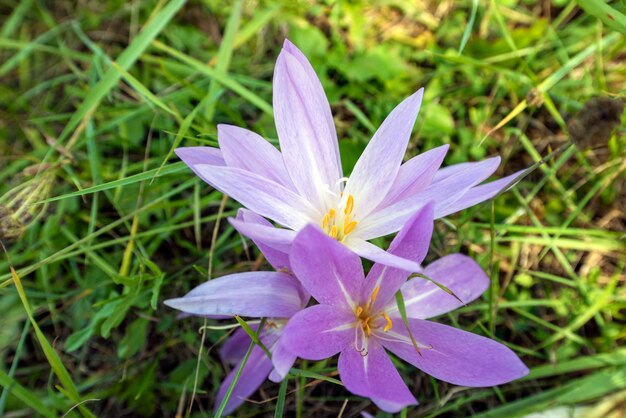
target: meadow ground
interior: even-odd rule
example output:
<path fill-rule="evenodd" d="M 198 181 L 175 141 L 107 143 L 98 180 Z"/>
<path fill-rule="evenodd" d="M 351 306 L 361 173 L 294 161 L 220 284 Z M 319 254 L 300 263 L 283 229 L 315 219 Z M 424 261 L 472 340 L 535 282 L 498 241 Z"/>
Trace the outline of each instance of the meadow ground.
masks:
<path fill-rule="evenodd" d="M 181 319 L 161 301 L 182 294 L 208 278 L 235 272 L 269 268 L 254 246 L 236 233 L 226 220 L 239 206 L 201 181 L 172 153 L 177 145 L 216 145 L 217 122 L 247 127 L 277 144 L 271 104 L 273 65 L 286 36 L 306 53 L 325 86 L 337 126 L 344 167 L 348 172 L 386 114 L 405 97 L 424 85 L 427 91 L 406 158 L 441 144 L 451 144 L 445 165 L 500 155 L 503 160 L 497 177 L 531 165 L 574 138 L 583 145 L 565 147 L 509 192 L 491 202 L 438 221 L 428 259 L 459 251 L 474 257 L 491 276 L 492 286 L 479 300 L 437 320 L 506 342 L 532 370 L 521 380 L 495 388 L 466 389 L 434 380 L 400 361 L 393 360 L 421 405 L 402 412 L 401 416 L 512 417 L 559 407 L 585 406 L 586 417 L 610 417 L 626 407 L 626 284 L 626 138 L 618 105 L 616 125 L 606 118 L 606 103 L 595 101 L 578 114 L 593 97 L 623 98 L 626 86 L 626 17 L 622 2 L 525 0 L 325 2 L 257 1 L 73 1 L 2 0 L 0 7 L 0 236 L 16 272 L 12 275 L 7 256 L 0 256 L 0 416 L 210 416 L 217 388 L 227 371 L 216 352 L 227 331 L 203 328 L 205 319 Z M 235 415 L 240 416 L 357 416 L 364 410 L 382 418 L 370 401 L 351 395 L 335 381 L 336 359 L 323 362 L 298 362 L 283 386 L 267 382 Z"/>

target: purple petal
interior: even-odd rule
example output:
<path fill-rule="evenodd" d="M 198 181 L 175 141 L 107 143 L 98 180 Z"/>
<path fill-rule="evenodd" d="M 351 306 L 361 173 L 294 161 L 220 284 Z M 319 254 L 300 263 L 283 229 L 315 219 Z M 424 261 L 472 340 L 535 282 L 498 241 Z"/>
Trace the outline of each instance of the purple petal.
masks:
<path fill-rule="evenodd" d="M 248 272 L 234 274 L 211 280 L 195 288 L 182 298 L 171 299 L 164 302 L 167 306 L 195 315 L 236 315 L 258 317 L 288 318 L 301 309 L 302 302 L 297 281 L 288 274 L 273 272 Z"/>
<path fill-rule="evenodd" d="M 228 218 L 228 220 L 235 229 L 240 233 L 253 240 L 255 244 L 259 243 L 276 251 L 288 255 L 291 244 L 296 236 L 296 231 L 276 227 L 267 221 L 263 223 L 256 220 L 249 221 L 244 217 L 238 214 L 236 218 Z M 247 210 L 246 213 L 250 214 L 255 213 Z M 260 219 L 264 218 L 258 215 Z M 251 215 L 246 217 L 250 219 Z"/>
<path fill-rule="evenodd" d="M 223 415 L 229 415 L 237 408 L 258 389 L 268 376 L 272 368 L 272 362 L 266 355 L 263 350 L 256 346 L 253 349 L 242 371 L 225 408 Z M 221 384 L 216 398 L 214 410 L 216 411 L 225 395 L 238 370 L 239 363 Z"/>
<path fill-rule="evenodd" d="M 399 104 L 388 116 L 376 132 L 356 164 L 344 191 L 346 195 L 354 195 L 354 211 L 356 219 L 362 219 L 378 206 L 392 186 L 402 163 L 416 118 L 419 111 L 423 95 L 423 88 L 422 88 Z"/>
<path fill-rule="evenodd" d="M 409 405 L 414 405 L 418 403 L 405 384 L 385 351 L 375 339 L 370 338 L 367 345 L 367 351 L 357 351 L 353 346 L 342 351 L 339 358 L 338 369 L 342 382 L 349 391 L 357 395 L 370 398 L 378 407 L 387 412 L 394 413 Z"/>
<path fill-rule="evenodd" d="M 432 202 L 424 206 L 411 218 L 394 239 L 387 252 L 419 264 L 423 261 L 428 251 L 433 229 L 433 206 Z M 410 271 L 403 270 L 376 263 L 366 277 L 361 296 L 362 300 L 368 300 L 375 288 L 379 289 L 373 308 L 376 310 L 385 306 L 394 298 L 396 293 L 410 275 Z"/>
<path fill-rule="evenodd" d="M 391 267 L 403 270 L 409 272 L 414 272 L 421 271 L 422 269 L 421 265 L 413 261 L 390 253 L 366 241 L 357 239 L 351 239 L 348 244 L 350 249 L 363 258 Z"/>
<path fill-rule="evenodd" d="M 282 185 L 291 190 L 295 190 L 293 184 L 286 169 L 281 153 L 270 143 L 258 134 L 242 128 L 224 124 L 218 126 L 218 140 L 225 161 L 228 166 L 242 169 L 246 171 L 252 172 Z"/>
<path fill-rule="evenodd" d="M 472 187 L 483 180 L 496 169 L 500 162 L 499 156 L 473 164 L 464 166 L 465 168 L 454 175 L 448 176 L 437 183 L 433 182 L 424 190 L 394 204 L 374 212 L 359 224 L 358 237 L 366 240 L 386 235 L 398 231 L 418 207 L 429 201 L 435 201 L 435 219 L 441 217 L 447 207 L 457 200 Z"/>
<path fill-rule="evenodd" d="M 307 78 L 316 86 L 314 89 L 319 103 L 327 103 L 327 98 L 322 86 L 313 68 L 304 54 L 291 42 L 286 38 L 283 45 L 284 50 L 288 52 L 299 61 L 307 75 Z M 341 177 L 343 173 L 334 122 L 329 103 L 323 110 L 325 120 L 328 125 L 328 128 L 334 140 L 330 145 L 335 147 L 335 151 L 334 152 L 337 163 L 337 172 Z"/>
<path fill-rule="evenodd" d="M 377 209 L 383 208 L 408 197 L 427 188 L 441 164 L 450 146 L 446 144 L 423 153 L 409 160 L 400 167 L 398 174 L 391 188 Z"/>
<path fill-rule="evenodd" d="M 297 356 L 293 355 L 290 351 L 288 351 L 283 342 L 282 338 L 280 338 L 272 350 L 272 361 L 274 368 L 270 374 L 269 378 L 274 382 L 281 382 L 289 372 L 296 360 Z"/>
<path fill-rule="evenodd" d="M 285 41 L 284 47 L 277 60 L 273 83 L 274 90 L 273 105 L 280 145 L 286 167 L 297 190 L 316 207 L 325 209 L 326 190 L 332 190 L 343 175 L 339 157 L 338 142 L 329 104 L 318 78 L 304 55 L 289 41 Z"/>
<path fill-rule="evenodd" d="M 274 227 L 271 223 L 261 216 L 244 208 L 238 210 L 237 218 L 234 223 L 230 220 L 231 224 L 242 234 L 249 237 L 255 244 L 263 254 L 269 263 L 277 270 L 286 269 L 290 271 L 289 259 L 288 255 L 291 247 L 291 243 L 296 235 L 295 231 L 278 228 Z M 255 225 L 257 229 L 253 231 L 247 228 L 251 225 Z M 271 235 L 274 239 L 268 239 Z M 279 231 L 277 235 L 275 231 Z"/>
<path fill-rule="evenodd" d="M 237 168 L 227 167 L 220 167 L 200 164 L 193 167 L 197 174 L 205 181 L 217 189 L 230 196 L 252 211 L 269 218 L 284 226 L 298 230 L 313 219 L 322 219 L 320 215 L 303 199 L 298 195 L 277 183 L 255 174 Z"/>
<path fill-rule="evenodd" d="M 320 360 L 328 358 L 336 354 L 354 342 L 355 328 L 353 324 L 355 320 L 354 314 L 328 305 L 315 305 L 299 312 L 290 319 L 285 327 L 281 341 L 285 349 L 293 355 L 310 360 Z"/>
<path fill-rule="evenodd" d="M 219 351 L 219 355 L 223 362 L 231 364 L 235 364 L 243 358 L 250 344 L 251 340 L 247 333 L 241 328 L 239 328 L 234 332 L 230 338 L 228 338 Z M 254 324 L 250 324 L 250 326 L 255 332 L 258 328 L 258 325 Z"/>
<path fill-rule="evenodd" d="M 198 146 L 196 147 L 183 147 L 175 149 L 175 152 L 180 159 L 193 170 L 195 171 L 194 166 L 201 164 L 205 164 L 219 166 L 226 166 L 222 153 L 218 148 L 202 146 Z"/>
<path fill-rule="evenodd" d="M 296 234 L 294 231 L 277 228 L 273 227 L 271 223 L 255 213 L 245 209 L 239 209 L 236 222 L 231 219 L 230 220 L 233 225 L 239 232 L 252 238 L 254 242 L 263 254 L 269 263 L 278 271 L 291 272 L 291 267 L 289 263 L 289 254 L 291 247 L 291 243 Z M 308 292 L 300 285 L 298 285 L 303 308 L 311 298 Z M 247 228 L 251 225 L 256 225 L 257 230 L 253 231 Z M 245 221 L 245 225 L 240 224 Z"/>
<path fill-rule="evenodd" d="M 480 266 L 473 259 L 461 254 L 451 254 L 435 261 L 426 267 L 422 273 L 428 277 L 445 286 L 449 289 L 466 304 L 470 303 L 481 295 L 488 287 L 490 282 L 487 276 Z M 415 318 L 424 319 L 440 315 L 456 309 L 463 305 L 455 297 L 449 294 L 431 282 L 422 278 L 418 277 L 411 279 L 402 286 L 402 293 L 404 298 L 407 316 Z"/>
<path fill-rule="evenodd" d="M 441 216 L 448 216 L 448 215 L 473 206 L 488 200 L 494 197 L 501 192 L 512 188 L 526 173 L 527 169 L 523 169 L 513 174 L 492 182 L 476 186 L 470 189 L 457 200 L 441 211 Z"/>
<path fill-rule="evenodd" d="M 528 369 L 511 349 L 493 340 L 448 326 L 418 319 L 409 319 L 409 325 L 412 333 L 421 348 L 419 355 L 412 345 L 401 319 L 397 318 L 394 322 L 394 326 L 392 330 L 385 334 L 385 340 L 380 340 L 383 345 L 399 357 L 425 372 L 441 380 L 461 386 L 480 387 L 495 386 L 520 378 L 528 373 Z"/>
<path fill-rule="evenodd" d="M 300 281 L 306 290 L 320 303 L 339 307 L 350 312 L 356 308 L 364 275 L 360 258 L 341 243 L 324 234 L 319 228 L 313 225 L 308 225 L 298 233 L 292 247 L 290 255 L 290 264 L 295 275 Z"/>
<path fill-rule="evenodd" d="M 448 178 L 457 177 L 461 175 L 465 175 L 465 173 L 478 171 L 483 173 L 481 179 L 476 183 L 479 183 L 485 180 L 497 170 L 497 166 L 490 171 L 488 170 L 484 170 L 480 167 L 485 160 L 477 162 L 469 162 L 454 164 L 453 165 L 444 167 L 438 170 L 433 179 L 432 183 L 435 184 L 440 182 Z"/>

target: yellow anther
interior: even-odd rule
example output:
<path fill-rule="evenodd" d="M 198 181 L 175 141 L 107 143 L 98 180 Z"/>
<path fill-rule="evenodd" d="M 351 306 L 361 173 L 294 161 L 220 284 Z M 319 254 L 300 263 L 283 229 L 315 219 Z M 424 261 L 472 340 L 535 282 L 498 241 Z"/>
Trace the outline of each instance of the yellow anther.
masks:
<path fill-rule="evenodd" d="M 344 214 L 347 215 L 351 214 L 353 210 L 354 206 L 354 199 L 353 195 L 349 195 L 347 201 L 344 211 Z"/>
<path fill-rule="evenodd" d="M 326 213 L 323 218 L 322 225 L 322 229 L 326 230 L 328 226 L 330 219 L 330 217 L 328 213 Z"/>
<path fill-rule="evenodd" d="M 374 303 L 377 297 L 378 293 L 380 289 L 380 287 L 378 286 L 376 286 L 371 295 L 370 300 L 372 304 Z"/>
<path fill-rule="evenodd" d="M 393 325 L 391 320 L 387 313 L 383 312 L 382 314 L 387 323 L 383 329 L 384 333 L 385 332 L 389 331 L 392 327 L 392 325 Z"/>
<path fill-rule="evenodd" d="M 369 324 L 370 317 L 369 319 L 369 317 L 362 321 L 363 330 L 367 336 L 370 336 L 371 334 L 371 328 Z"/>
<path fill-rule="evenodd" d="M 360 306 L 358 306 L 355 311 L 355 315 L 358 317 L 360 317 L 360 316 L 363 312 L 363 308 Z"/>
<path fill-rule="evenodd" d="M 351 221 L 344 225 L 344 235 L 348 235 L 349 234 L 354 230 L 357 225 L 357 221 Z"/>
<path fill-rule="evenodd" d="M 336 212 L 334 208 L 331 208 L 328 213 L 328 214 L 330 218 L 330 219 L 334 219 L 336 215 Z"/>
<path fill-rule="evenodd" d="M 333 225 L 330 230 L 329 235 L 333 239 L 337 237 L 338 229 L 336 225 Z"/>

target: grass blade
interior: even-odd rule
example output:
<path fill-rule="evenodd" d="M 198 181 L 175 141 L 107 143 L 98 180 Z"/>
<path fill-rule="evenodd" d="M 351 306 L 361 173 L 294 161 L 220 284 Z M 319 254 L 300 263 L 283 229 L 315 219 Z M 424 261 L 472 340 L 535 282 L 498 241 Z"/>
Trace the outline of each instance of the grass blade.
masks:
<path fill-rule="evenodd" d="M 225 76 L 227 73 L 230 63 L 238 30 L 240 25 L 243 1 L 239 0 L 233 3 L 231 12 L 217 56 L 217 62 L 215 70 Z M 216 99 L 208 103 L 206 108 L 205 115 L 207 120 L 212 120 L 215 111 Z M 209 96 L 217 96 L 219 88 L 218 81 L 213 77 L 209 87 Z"/>
<path fill-rule="evenodd" d="M 475 20 L 478 8 L 478 0 L 472 0 L 472 7 L 470 17 L 467 24 L 461 40 L 458 51 L 461 55 L 470 37 Z"/>
<path fill-rule="evenodd" d="M 337 379 L 332 378 L 318 373 L 307 370 L 292 368 L 289 373 L 291 376 L 309 378 L 324 381 L 338 385 L 343 386 L 343 384 Z"/>
<path fill-rule="evenodd" d="M 278 397 L 275 411 L 274 416 L 275 418 L 279 418 L 283 417 L 285 401 L 288 384 L 288 376 L 286 376 L 281 383 L 279 389 Z"/>
<path fill-rule="evenodd" d="M 417 353 L 421 356 L 421 352 L 418 344 L 415 339 L 409 326 L 404 299 L 404 298 L 400 289 L 395 296 L 398 307 L 403 323 L 407 330 L 411 341 L 413 346 Z"/>
<path fill-rule="evenodd" d="M 255 345 L 254 338 L 245 354 L 229 387 L 216 412 L 213 418 L 221 418 L 225 408 L 231 396 L 235 386 L 238 381 L 243 370 Z M 262 330 L 265 324 L 265 319 L 262 319 L 258 329 Z M 255 334 L 258 340 L 258 335 L 251 330 L 253 334 Z"/>
<path fill-rule="evenodd" d="M 159 49 L 186 64 L 193 69 L 211 78 L 215 79 L 223 85 L 239 95 L 264 112 L 269 115 L 273 115 L 272 106 L 263 99 L 232 78 L 217 71 L 209 67 L 203 63 L 164 44 L 158 41 L 154 41 L 154 46 Z"/>
<path fill-rule="evenodd" d="M 601 0 L 576 0 L 582 9 L 583 9 L 589 14 L 601 20 L 607 26 L 624 34 L 626 34 L 626 15 L 614 8 L 606 2 Z"/>
<path fill-rule="evenodd" d="M 80 396 L 77 389 L 72 380 L 71 376 L 63 364 L 60 358 L 43 333 L 32 315 L 30 306 L 19 276 L 11 265 L 10 269 L 14 284 L 30 322 L 35 331 L 37 339 L 53 371 L 58 378 L 70 399 L 77 404 L 81 402 Z M 80 410 L 86 416 L 95 417 L 88 409 L 81 405 Z"/>
<path fill-rule="evenodd" d="M 181 161 L 164 167 L 159 173 L 160 168 L 150 170 L 120 179 L 87 188 L 59 196 L 54 197 L 38 202 L 38 204 L 42 204 L 74 197 L 81 196 L 107 190 L 129 185 L 154 178 L 172 174 L 185 170 L 187 166 Z"/>
<path fill-rule="evenodd" d="M 267 348 L 262 342 L 259 337 L 259 333 L 261 332 L 262 328 L 261 324 L 259 325 L 258 332 L 256 332 L 239 316 L 235 314 L 235 318 L 249 337 L 251 338 L 252 342 L 260 347 L 270 359 L 271 357 L 271 353 Z"/>
<path fill-rule="evenodd" d="M 409 278 L 417 277 L 422 278 L 434 284 L 443 291 L 448 294 L 452 296 L 458 301 L 462 304 L 465 305 L 465 303 L 450 289 L 444 285 L 429 277 L 421 273 L 413 273 Z M 402 305 L 404 309 L 404 302 L 402 299 Z"/>
<path fill-rule="evenodd" d="M 115 86 L 119 81 L 123 74 L 118 69 L 128 70 L 137 60 L 150 44 L 179 10 L 187 0 L 171 0 L 166 6 L 150 19 L 141 32 L 134 38 L 130 44 L 120 55 L 115 61 L 119 66 L 119 69 L 112 68 L 107 71 L 104 76 L 89 92 L 82 103 L 74 113 L 57 140 L 60 144 L 71 134 L 74 132 L 84 118 L 93 112 L 100 102 Z"/>
<path fill-rule="evenodd" d="M 10 376 L 0 369 L 0 385 L 4 387 L 6 391 L 10 390 L 12 394 L 40 414 L 46 417 L 53 417 L 57 416 L 51 408 L 42 403 L 39 396 L 31 392 L 17 382 Z"/>

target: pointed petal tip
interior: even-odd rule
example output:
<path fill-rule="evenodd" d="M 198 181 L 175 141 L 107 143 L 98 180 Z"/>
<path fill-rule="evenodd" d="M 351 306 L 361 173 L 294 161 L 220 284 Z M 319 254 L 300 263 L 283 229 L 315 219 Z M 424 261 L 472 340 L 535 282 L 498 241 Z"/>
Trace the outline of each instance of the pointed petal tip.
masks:
<path fill-rule="evenodd" d="M 502 158 L 498 155 L 491 157 L 484 160 L 482 162 L 485 166 L 489 167 L 489 170 L 492 170 L 491 174 L 487 178 L 494 174 L 494 173 L 498 168 L 501 164 Z"/>
<path fill-rule="evenodd" d="M 218 148 L 206 146 L 193 146 L 189 147 L 179 147 L 174 150 L 175 154 L 188 166 L 193 169 L 194 166 L 201 164 L 219 166 L 224 166 L 225 164 L 221 150 Z"/>
<path fill-rule="evenodd" d="M 435 201 L 436 200 L 430 200 L 425 203 L 420 211 L 421 212 L 423 211 L 428 214 L 430 212 L 434 213 Z"/>
<path fill-rule="evenodd" d="M 287 38 L 285 38 L 283 44 L 283 48 L 291 52 L 294 49 L 298 50 L 298 48 Z"/>
<path fill-rule="evenodd" d="M 419 88 L 417 91 L 407 98 L 407 101 L 409 101 L 413 102 L 415 106 L 421 106 L 421 103 L 423 99 L 424 91 L 424 87 Z"/>
<path fill-rule="evenodd" d="M 216 125 L 218 137 L 225 134 L 225 129 L 229 129 L 227 128 L 233 125 L 223 124 L 221 123 Z"/>
<path fill-rule="evenodd" d="M 236 216 L 237 217 L 228 217 L 227 220 L 230 224 L 232 226 L 238 231 L 237 226 L 241 224 L 241 223 L 245 223 L 244 218 L 243 220 L 243 215 L 239 210 Z"/>
<path fill-rule="evenodd" d="M 443 150 L 442 151 L 443 153 L 443 151 L 447 152 L 449 150 L 450 146 L 450 144 L 444 144 L 440 146 L 433 149 Z"/>
<path fill-rule="evenodd" d="M 174 149 L 174 153 L 181 159 L 184 160 L 189 157 L 190 157 L 193 152 L 193 148 L 196 148 L 194 147 L 179 147 Z"/>
<path fill-rule="evenodd" d="M 234 125 L 221 123 L 217 125 L 217 132 L 218 142 L 225 137 L 229 137 L 233 136 L 244 135 L 249 132 L 249 131 L 244 128 Z M 222 148 L 222 144 L 220 142 L 220 148 Z"/>
<path fill-rule="evenodd" d="M 304 58 L 308 61 L 305 54 L 293 43 L 287 38 L 285 38 L 283 45 L 283 51 L 285 51 L 300 61 L 300 60 Z"/>
<path fill-rule="evenodd" d="M 439 166 L 442 164 L 450 148 L 450 144 L 444 144 L 437 147 L 431 149 L 425 152 L 430 152 L 434 153 L 438 156 L 437 160 L 439 161 Z"/>
<path fill-rule="evenodd" d="M 229 130 L 237 130 L 246 131 L 246 129 L 239 126 L 234 125 L 225 123 L 220 123 L 216 125 L 218 134 L 218 136 L 220 132 L 225 133 Z"/>
<path fill-rule="evenodd" d="M 179 304 L 176 302 L 180 300 L 180 298 L 173 298 L 175 299 L 170 299 L 163 301 L 163 304 L 173 309 L 178 309 L 177 305 Z"/>
<path fill-rule="evenodd" d="M 521 365 L 519 373 L 520 373 L 517 379 L 521 378 L 529 374 L 530 371 L 528 367 L 520 360 Z"/>
<path fill-rule="evenodd" d="M 489 158 L 484 161 L 489 161 L 494 163 L 494 166 L 497 161 L 497 166 L 499 166 L 501 162 L 501 158 L 499 155 L 495 155 L 497 156 L 491 157 Z"/>

